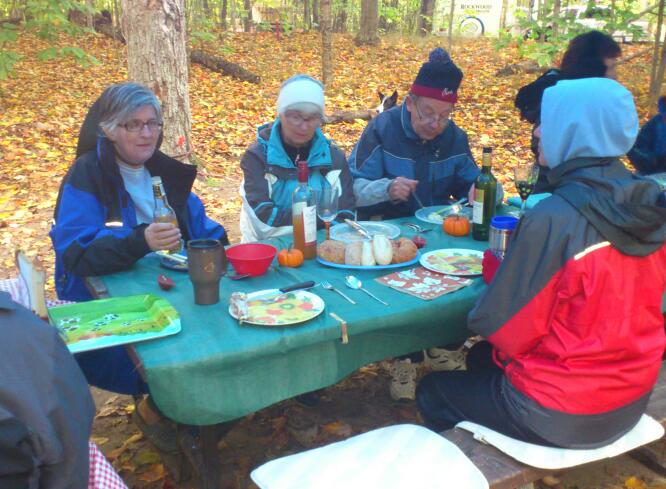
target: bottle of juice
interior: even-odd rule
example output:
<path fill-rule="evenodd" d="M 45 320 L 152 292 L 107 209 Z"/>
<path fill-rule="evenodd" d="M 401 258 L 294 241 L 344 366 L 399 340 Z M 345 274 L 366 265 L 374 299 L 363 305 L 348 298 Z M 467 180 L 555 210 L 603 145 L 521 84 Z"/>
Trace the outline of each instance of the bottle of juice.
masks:
<path fill-rule="evenodd" d="M 305 259 L 313 259 L 316 255 L 316 236 L 317 228 L 316 197 L 314 192 L 308 184 L 308 170 L 307 161 L 298 161 L 298 185 L 294 191 L 292 197 L 292 215 L 294 248 L 298 249 L 302 252 Z"/>
<path fill-rule="evenodd" d="M 155 204 L 154 209 L 154 216 L 153 221 L 157 223 L 170 223 L 178 227 L 178 221 L 174 210 L 170 206 L 168 202 L 161 178 L 158 176 L 151 177 Z M 182 248 L 182 244 L 173 249 L 167 250 L 170 253 L 177 253 Z"/>

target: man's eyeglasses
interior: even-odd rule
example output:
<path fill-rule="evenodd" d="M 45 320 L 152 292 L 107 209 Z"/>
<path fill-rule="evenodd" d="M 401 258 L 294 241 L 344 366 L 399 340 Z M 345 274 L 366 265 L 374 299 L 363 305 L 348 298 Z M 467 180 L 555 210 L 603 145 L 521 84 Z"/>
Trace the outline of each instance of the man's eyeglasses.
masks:
<path fill-rule="evenodd" d="M 449 120 L 451 116 L 454 111 L 454 107 L 439 116 L 431 115 L 424 115 L 419 107 L 416 97 L 411 97 L 413 104 L 416 108 L 417 113 L 419 118 L 426 124 L 432 125 L 433 124 L 440 126 L 445 124 Z"/>
<path fill-rule="evenodd" d="M 141 132 L 145 126 L 152 132 L 158 132 L 163 127 L 163 123 L 156 120 L 151 120 L 144 122 L 140 120 L 132 120 L 124 124 L 120 124 L 120 127 L 122 127 L 129 132 L 136 133 Z"/>
<path fill-rule="evenodd" d="M 322 123 L 322 119 L 321 115 L 317 114 L 306 116 L 298 112 L 285 112 L 284 117 L 287 121 L 294 125 L 299 126 L 303 124 L 306 124 L 310 126 L 316 126 Z"/>

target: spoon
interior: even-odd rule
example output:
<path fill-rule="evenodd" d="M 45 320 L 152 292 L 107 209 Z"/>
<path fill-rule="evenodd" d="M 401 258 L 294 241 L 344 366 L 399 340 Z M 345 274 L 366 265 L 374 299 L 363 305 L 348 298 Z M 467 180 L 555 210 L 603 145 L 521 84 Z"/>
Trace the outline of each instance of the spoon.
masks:
<path fill-rule="evenodd" d="M 362 282 L 354 276 L 350 275 L 345 277 L 345 282 L 347 286 L 353 289 L 359 289 L 363 291 L 370 296 L 384 305 L 388 306 L 389 304 L 376 296 L 370 292 L 366 289 L 362 287 Z"/>

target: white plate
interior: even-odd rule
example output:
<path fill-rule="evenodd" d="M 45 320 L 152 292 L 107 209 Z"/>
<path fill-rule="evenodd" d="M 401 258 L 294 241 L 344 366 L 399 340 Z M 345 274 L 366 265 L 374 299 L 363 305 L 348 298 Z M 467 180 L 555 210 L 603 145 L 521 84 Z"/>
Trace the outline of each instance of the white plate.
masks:
<path fill-rule="evenodd" d="M 451 248 L 453 249 L 443 249 L 431 251 L 423 255 L 420 260 L 421 265 L 430 270 L 439 273 L 458 276 L 474 276 L 482 274 L 482 266 L 483 252 L 476 250 Z"/>
<path fill-rule="evenodd" d="M 377 221 L 359 221 L 359 224 L 363 226 L 371 235 L 383 234 L 390 239 L 395 239 L 399 237 L 401 232 L 399 227 L 393 224 Z M 331 239 L 344 242 L 359 241 L 366 239 L 361 234 L 346 223 L 342 223 L 331 227 L 330 232 Z"/>
<path fill-rule="evenodd" d="M 325 305 L 323 300 L 318 296 L 310 292 L 303 290 L 297 290 L 283 294 L 277 301 L 253 301 L 252 298 L 260 296 L 266 293 L 266 291 L 259 291 L 247 294 L 247 298 L 249 317 L 244 323 L 271 327 L 284 326 L 301 323 L 309 320 L 317 316 L 323 312 Z M 237 320 L 238 318 L 229 306 L 229 314 Z"/>
<path fill-rule="evenodd" d="M 447 211 L 453 206 L 449 205 L 440 205 L 438 206 L 431 206 L 418 209 L 415 213 L 416 218 L 423 222 L 434 224 L 441 224 L 446 216 L 447 218 Z M 471 217 L 471 207 L 463 207 L 459 214 L 469 217 Z M 437 211 L 441 211 L 445 210 L 440 213 L 436 213 Z"/>

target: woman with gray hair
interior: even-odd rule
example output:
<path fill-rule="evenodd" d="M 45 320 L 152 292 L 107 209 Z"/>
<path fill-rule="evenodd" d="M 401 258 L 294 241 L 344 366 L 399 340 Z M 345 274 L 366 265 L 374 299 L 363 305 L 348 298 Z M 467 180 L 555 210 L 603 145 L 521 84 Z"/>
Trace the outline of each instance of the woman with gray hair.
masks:
<path fill-rule="evenodd" d="M 55 280 L 58 297 L 65 300 L 84 301 L 92 298 L 84 284 L 83 277 L 103 275 L 127 269 L 151 251 L 170 249 L 179 244 L 181 239 L 213 238 L 229 243 L 224 228 L 207 217 L 202 202 L 192 191 L 197 167 L 184 164 L 159 151 L 163 124 L 161 107 L 155 95 L 147 88 L 133 81 L 109 86 L 91 108 L 80 132 L 76 160 L 61 184 L 50 234 L 56 254 Z M 148 391 L 123 347 L 114 347 L 75 355 L 90 384 L 115 392 L 137 395 Z M 151 178 L 160 176 L 170 203 L 176 214 L 178 225 L 153 222 L 154 202 Z"/>

